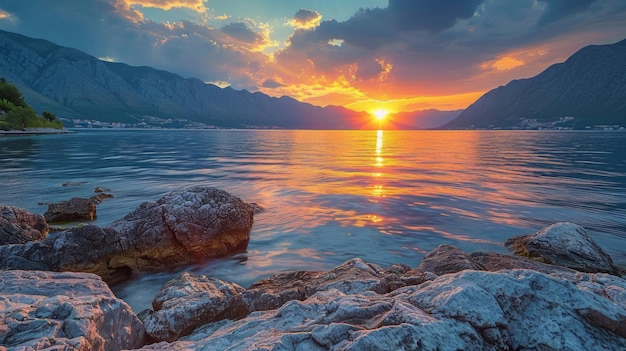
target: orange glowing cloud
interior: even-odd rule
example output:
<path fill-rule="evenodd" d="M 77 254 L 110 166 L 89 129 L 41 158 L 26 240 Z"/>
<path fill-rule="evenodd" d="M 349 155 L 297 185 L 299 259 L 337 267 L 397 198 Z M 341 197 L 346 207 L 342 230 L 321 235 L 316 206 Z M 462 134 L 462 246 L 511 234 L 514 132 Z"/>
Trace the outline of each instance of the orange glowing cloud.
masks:
<path fill-rule="evenodd" d="M 322 15 L 318 12 L 314 10 L 304 9 L 300 9 L 294 16 L 294 17 L 288 20 L 286 24 L 292 27 L 299 29 L 311 29 L 317 27 L 321 23 Z"/>
<path fill-rule="evenodd" d="M 500 71 L 509 71 L 524 66 L 526 66 L 541 59 L 541 58 L 549 53 L 548 49 L 544 47 L 540 47 L 536 48 L 530 48 L 523 50 L 519 50 L 502 54 L 495 59 L 485 62 L 480 65 L 481 69 L 487 71 L 491 70 Z"/>
<path fill-rule="evenodd" d="M 156 8 L 164 10 L 170 10 L 176 8 L 186 8 L 198 12 L 205 12 L 206 8 L 203 0 L 119 0 L 117 4 L 124 4 L 126 8 L 130 8 L 132 6 L 139 6 L 149 8 Z"/>
<path fill-rule="evenodd" d="M 480 68 L 487 69 L 494 69 L 500 71 L 505 71 L 513 69 L 517 67 L 524 66 L 525 62 L 521 60 L 511 56 L 503 56 L 493 61 L 482 64 Z"/>
<path fill-rule="evenodd" d="M 432 109 L 447 110 L 456 110 L 465 108 L 482 96 L 486 92 L 481 91 L 452 95 L 424 96 L 409 98 L 381 100 L 367 99 L 360 99 L 356 97 L 353 101 L 344 105 L 346 107 L 358 111 L 366 111 L 370 112 L 378 110 L 385 110 L 392 113 L 397 112 Z"/>

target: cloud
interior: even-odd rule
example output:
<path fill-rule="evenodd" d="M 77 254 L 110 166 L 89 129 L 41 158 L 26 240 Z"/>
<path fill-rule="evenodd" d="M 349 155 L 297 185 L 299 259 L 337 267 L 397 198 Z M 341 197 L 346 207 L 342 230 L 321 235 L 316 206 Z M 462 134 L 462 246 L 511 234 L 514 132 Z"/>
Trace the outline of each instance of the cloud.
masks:
<path fill-rule="evenodd" d="M 264 41 L 263 36 L 258 33 L 251 30 L 245 23 L 241 22 L 236 22 L 225 25 L 221 30 L 232 38 L 241 42 L 252 44 L 257 44 Z"/>
<path fill-rule="evenodd" d="M 47 39 L 60 45 L 76 48 L 96 57 L 110 57 L 119 62 L 140 66 L 146 65 L 176 73 L 186 77 L 195 77 L 205 81 L 228 82 L 238 89 L 257 89 L 258 81 L 252 72 L 253 62 L 258 62 L 263 66 L 270 58 L 260 50 L 275 44 L 269 39 L 269 28 L 263 23 L 247 22 L 224 28 L 214 28 L 204 23 L 182 21 L 158 23 L 145 18 L 139 13 L 116 0 L 55 0 L 55 6 L 49 6 L 48 0 L 30 0 L 26 1 L 15 1 L 2 5 L 5 12 L 19 14 L 19 26 L 17 30 L 0 19 L 0 29 L 13 30 L 25 35 Z M 165 1 L 159 5 L 165 7 Z"/>
<path fill-rule="evenodd" d="M 386 8 L 361 9 L 346 21 L 327 20 L 310 30 L 296 30 L 289 39 L 287 47 L 275 52 L 276 73 L 288 87 L 298 85 L 297 95 L 304 96 L 303 86 L 310 85 L 309 101 L 319 101 L 332 93 L 319 94 L 318 84 L 334 85 L 337 89 L 356 90 L 374 100 L 401 99 L 435 96 L 463 96 L 491 89 L 512 80 L 538 74 L 550 64 L 561 61 L 586 44 L 594 43 L 593 34 L 600 38 L 610 31 L 617 40 L 624 35 L 617 29 L 626 25 L 626 6 L 617 0 L 575 1 L 568 7 L 569 1 L 523 0 L 477 0 L 467 1 L 391 0 Z M 545 28 L 544 22 L 576 16 L 576 21 L 564 22 L 557 27 Z"/>
<path fill-rule="evenodd" d="M 317 27 L 321 23 L 322 15 L 318 12 L 314 10 L 305 9 L 301 9 L 286 23 L 294 28 L 301 29 L 309 29 Z"/>
<path fill-rule="evenodd" d="M 260 85 L 265 88 L 274 89 L 287 86 L 285 84 L 280 82 L 278 79 L 274 78 L 268 78 Z"/>
<path fill-rule="evenodd" d="M 270 26 L 264 23 L 258 24 L 253 21 L 248 19 L 247 22 L 236 22 L 230 23 L 221 28 L 221 32 L 225 34 L 232 40 L 222 39 L 225 45 L 233 45 L 240 49 L 259 52 L 271 47 L 277 46 L 277 42 L 270 40 Z M 249 26 L 250 25 L 256 26 L 256 30 L 252 30 Z"/>
<path fill-rule="evenodd" d="M 566 18 L 570 17 L 587 10 L 591 4 L 595 3 L 598 0 L 537 0 L 540 2 L 545 4 L 545 9 L 539 21 L 539 24 L 544 25 Z"/>
<path fill-rule="evenodd" d="M 395 27 L 402 30 L 426 30 L 436 32 L 444 30 L 451 27 L 459 19 L 467 19 L 473 16 L 476 9 L 484 0 L 439 0 L 435 1 L 429 0 L 390 0 L 387 12 Z"/>
<path fill-rule="evenodd" d="M 202 12 L 206 11 L 203 0 L 117 0 L 118 5 L 126 8 L 130 8 L 134 6 L 139 6 L 149 8 L 156 8 L 164 10 L 170 10 L 174 8 L 185 8 L 190 9 L 197 12 Z"/>
<path fill-rule="evenodd" d="M 522 66 L 525 64 L 522 60 L 509 56 L 504 56 L 497 59 L 487 63 L 481 65 L 481 68 L 488 69 L 492 68 L 499 71 L 504 71 L 513 69 L 517 67 Z"/>

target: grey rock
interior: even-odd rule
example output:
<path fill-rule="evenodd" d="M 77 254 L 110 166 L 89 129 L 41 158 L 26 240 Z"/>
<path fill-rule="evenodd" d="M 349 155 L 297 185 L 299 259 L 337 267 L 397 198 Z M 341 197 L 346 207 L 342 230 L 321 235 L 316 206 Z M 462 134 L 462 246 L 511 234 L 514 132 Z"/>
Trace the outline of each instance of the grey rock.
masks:
<path fill-rule="evenodd" d="M 497 272 L 464 270 L 457 273 L 446 274 L 423 284 L 404 287 L 385 294 L 379 294 L 368 290 L 346 294 L 332 287 L 319 291 L 302 301 L 291 301 L 274 310 L 253 313 L 240 320 L 211 323 L 195 330 L 192 334 L 172 343 L 160 343 L 146 346 L 141 350 L 328 350 L 587 350 L 603 349 L 618 350 L 626 348 L 626 339 L 623 334 L 626 321 L 626 307 L 623 300 L 626 292 L 626 280 L 603 274 L 567 274 L 568 280 L 529 270 L 505 270 Z M 615 292 L 610 296 L 605 295 L 609 290 Z"/>
<path fill-rule="evenodd" d="M 576 224 L 561 221 L 543 229 L 534 234 L 523 236 L 514 237 L 506 241 L 505 245 L 516 255 L 527 257 L 551 264 L 566 267 L 584 272 L 599 272 L 620 275 L 624 272 L 614 264 L 611 258 L 591 237 L 582 227 Z"/>
<path fill-rule="evenodd" d="M 173 341 L 184 335 L 188 334 L 200 325 L 231 317 L 229 313 L 232 300 L 239 293 L 244 290 L 241 286 L 200 275 L 196 275 L 185 272 L 165 285 L 159 292 L 153 302 L 154 311 L 145 312 L 142 320 L 146 327 L 147 334 L 156 341 Z"/>
<path fill-rule="evenodd" d="M 437 275 L 441 275 L 449 273 L 455 273 L 466 269 L 479 270 L 483 270 L 485 269 L 472 260 L 460 249 L 451 245 L 440 245 L 425 255 L 424 259 L 414 271 L 415 273 L 422 272 L 432 272 Z"/>
<path fill-rule="evenodd" d="M 574 275 L 579 272 L 565 267 L 563 267 L 549 264 L 519 256 L 506 255 L 494 253 L 477 252 L 475 253 L 468 254 L 468 258 L 483 268 L 483 270 L 490 271 L 495 271 L 515 269 L 528 269 L 547 274 L 557 274 L 555 273 Z"/>
<path fill-rule="evenodd" d="M 392 266 L 390 270 L 385 270 L 374 264 L 368 263 L 359 258 L 349 260 L 327 272 L 317 272 L 297 271 L 274 274 L 270 278 L 258 281 L 241 293 L 241 301 L 244 305 L 233 306 L 239 313 L 240 318 L 251 312 L 275 309 L 292 300 L 303 300 L 317 292 L 332 289 L 336 289 L 346 294 L 361 293 L 367 292 L 384 293 L 405 285 L 425 281 L 424 276 L 418 274 L 405 277 L 400 274 L 406 272 L 408 267 Z"/>
<path fill-rule="evenodd" d="M 58 203 L 54 203 L 48 204 L 48 208 L 44 215 L 48 223 L 62 222 L 68 222 L 78 220 L 94 220 L 96 216 L 96 202 L 91 199 L 85 198 L 73 198 L 67 201 L 62 201 Z"/>
<path fill-rule="evenodd" d="M 113 267 L 109 264 L 112 258 L 131 248 L 130 243 L 122 243 L 119 232 L 109 228 L 100 228 L 94 225 L 86 225 L 59 232 L 51 233 L 43 240 L 31 242 L 21 245 L 12 245 L 0 246 L 0 269 L 33 269 L 59 271 L 69 271 L 93 273 L 97 274 L 110 283 L 121 279 L 120 275 L 130 274 L 131 267 Z"/>
<path fill-rule="evenodd" d="M 49 228 L 44 217 L 38 214 L 31 213 L 25 210 L 10 206 L 0 205 L 0 245 L 13 244 L 22 244 L 31 241 L 44 239 L 46 234 L 49 232 Z"/>
<path fill-rule="evenodd" d="M 125 302 L 116 298 L 108 287 L 98 276 L 85 273 L 59 273 L 35 271 L 15 271 L 0 271 L 0 348 L 6 347 L 10 350 L 72 350 L 89 351 L 94 350 L 113 351 L 140 347 L 144 344 L 145 332 L 143 325 Z"/>

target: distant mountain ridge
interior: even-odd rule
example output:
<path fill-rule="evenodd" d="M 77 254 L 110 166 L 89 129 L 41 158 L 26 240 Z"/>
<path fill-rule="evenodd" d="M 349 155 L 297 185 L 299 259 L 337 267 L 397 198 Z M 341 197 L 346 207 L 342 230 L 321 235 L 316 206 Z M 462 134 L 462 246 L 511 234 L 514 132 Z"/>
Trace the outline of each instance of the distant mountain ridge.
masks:
<path fill-rule="evenodd" d="M 51 42 L 0 30 L 0 75 L 19 87 L 28 103 L 38 111 L 51 110 L 60 117 L 88 119 L 97 121 L 135 123 L 147 117 L 156 117 L 165 119 L 180 118 L 220 127 L 300 128 L 305 129 L 351 129 L 372 128 L 371 115 L 365 112 L 357 112 L 338 106 L 319 107 L 287 97 L 274 98 L 259 92 L 238 91 L 229 87 L 223 89 L 194 78 L 184 78 L 176 74 L 144 66 L 136 67 L 121 63 L 103 61 L 78 50 L 57 45 Z M 427 110 L 405 113 L 398 129 L 424 129 L 443 125 L 460 111 L 450 111 Z"/>
<path fill-rule="evenodd" d="M 564 62 L 553 65 L 535 77 L 526 79 L 516 80 L 488 92 L 467 108 L 454 120 L 443 127 L 445 129 L 486 128 L 538 128 L 543 126 L 562 127 L 570 127 L 579 129 L 601 125 L 617 125 L 626 126 L 626 39 L 617 43 L 608 45 L 593 45 L 582 48 Z"/>
<path fill-rule="evenodd" d="M 148 67 L 134 67 L 121 63 L 106 62 L 77 50 L 59 46 L 48 41 L 32 38 L 0 30 L 0 75 L 19 87 L 27 101 L 37 110 L 51 110 L 61 117 L 92 119 L 102 121 L 133 122 L 144 116 L 152 116 L 166 118 L 182 118 L 224 127 L 247 127 L 252 126 L 294 128 L 347 129 L 359 127 L 360 121 L 367 118 L 367 114 L 335 106 L 321 107 L 299 102 L 289 97 L 274 98 L 261 93 L 254 93 L 227 88 L 223 89 L 196 79 L 186 79 L 172 73 Z"/>

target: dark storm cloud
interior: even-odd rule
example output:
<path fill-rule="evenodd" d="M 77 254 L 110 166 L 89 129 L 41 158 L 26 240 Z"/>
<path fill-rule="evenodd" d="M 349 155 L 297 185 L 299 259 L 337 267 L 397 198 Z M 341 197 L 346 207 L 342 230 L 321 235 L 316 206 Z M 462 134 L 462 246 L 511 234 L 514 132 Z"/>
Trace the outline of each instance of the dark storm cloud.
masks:
<path fill-rule="evenodd" d="M 586 11 L 592 3 L 596 2 L 598 0 L 537 0 L 540 2 L 545 3 L 546 8 L 540 19 L 539 24 L 548 24 L 574 15 Z"/>
<path fill-rule="evenodd" d="M 297 31 L 291 36 L 289 46 L 275 55 L 277 62 L 295 72 L 310 72 L 311 76 L 335 77 L 348 80 L 362 92 L 379 91 L 378 99 L 387 96 L 413 96 L 421 94 L 448 94 L 489 89 L 511 79 L 536 74 L 550 62 L 563 59 L 585 44 L 569 44 L 570 51 L 565 51 L 570 33 L 600 33 L 625 22 L 626 1 L 615 0 L 390 0 L 388 8 L 361 9 L 348 20 L 341 22 L 334 20 L 324 21 L 313 30 Z M 558 26 L 547 27 L 543 24 L 558 21 Z M 341 46 L 332 46 L 336 42 L 342 42 Z"/>
<path fill-rule="evenodd" d="M 16 15 L 17 20 L 2 29 L 9 30 L 19 29 L 19 33 L 42 38 L 45 33 L 45 39 L 51 40 L 61 45 L 75 47 L 91 53 L 101 44 L 101 39 L 111 33 L 115 35 L 127 25 L 127 21 L 119 17 L 112 2 L 101 0 L 84 1 L 78 0 L 65 0 L 52 2 L 43 0 L 3 0 L 0 4 L 0 8 Z"/>
<path fill-rule="evenodd" d="M 273 89 L 286 86 L 286 85 L 280 82 L 273 78 L 268 78 L 270 79 L 267 79 L 260 85 L 265 88 Z"/>
<path fill-rule="evenodd" d="M 314 32 L 296 33 L 291 40 L 292 45 L 298 46 L 302 41 L 327 42 L 333 39 L 342 39 L 353 46 L 374 49 L 390 41 L 396 40 L 411 32 L 418 31 L 440 32 L 453 26 L 457 20 L 472 17 L 475 10 L 484 0 L 469 0 L 465 1 L 455 0 L 390 0 L 388 8 L 360 9 L 349 21 L 339 22 L 332 20 L 322 22 Z"/>
<path fill-rule="evenodd" d="M 145 19 L 131 8 L 123 7 L 124 2 L 116 0 L 57 0 L 53 2 L 46 0 L 1 0 L 0 9 L 15 15 L 16 21 L 0 21 L 0 29 L 17 32 L 26 35 L 49 40 L 60 45 L 76 48 L 93 56 L 115 60 L 133 65 L 146 65 L 174 72 L 186 77 L 195 77 L 207 81 L 228 81 L 238 87 L 249 88 L 256 86 L 244 71 L 252 59 L 265 60 L 256 53 L 246 52 L 245 47 L 249 43 L 255 48 L 264 43 L 265 38 L 242 23 L 238 23 L 219 29 L 215 29 L 189 21 L 182 21 L 175 23 L 158 23 Z M 237 40 L 238 45 L 231 45 Z"/>
<path fill-rule="evenodd" d="M 248 27 L 245 23 L 241 22 L 237 22 L 228 24 L 221 29 L 224 33 L 235 39 L 245 43 L 254 44 L 260 43 L 264 41 L 264 38 L 260 34 L 255 32 Z"/>
<path fill-rule="evenodd" d="M 390 0 L 387 10 L 391 19 L 393 24 L 399 29 L 404 30 L 417 30 L 440 31 L 451 27 L 459 19 L 466 19 L 472 17 L 477 6 L 485 0 Z"/>

